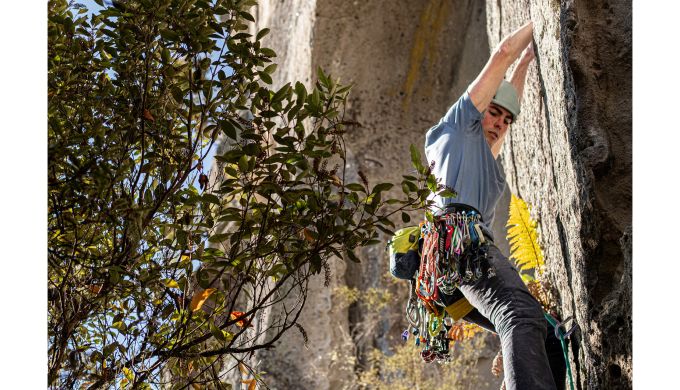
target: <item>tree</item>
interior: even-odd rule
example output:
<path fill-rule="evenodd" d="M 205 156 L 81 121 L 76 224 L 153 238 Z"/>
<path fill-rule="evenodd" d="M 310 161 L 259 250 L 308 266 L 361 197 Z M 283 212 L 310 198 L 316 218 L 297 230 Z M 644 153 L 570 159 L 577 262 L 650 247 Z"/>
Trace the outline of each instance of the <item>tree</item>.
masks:
<path fill-rule="evenodd" d="M 48 4 L 48 257 L 49 385 L 62 388 L 147 387 L 162 384 L 163 372 L 170 373 L 173 387 L 182 388 L 210 383 L 213 388 L 223 388 L 221 358 L 231 355 L 238 360 L 247 353 L 270 346 L 294 325 L 303 306 L 308 278 L 327 268 L 332 255 L 358 262 L 354 248 L 377 244 L 378 230 L 391 233 L 393 215 L 423 208 L 431 191 L 442 191 L 414 148 L 411 153 L 418 173 L 403 180 L 403 199 L 386 197 L 393 184 L 346 183 L 344 172 L 345 145 L 342 134 L 358 124 L 344 119 L 344 106 L 349 90 L 321 71 L 311 92 L 301 82 L 270 90 L 274 53 L 259 42 L 270 31 L 263 29 L 254 36 L 248 33 L 250 0 L 155 0 L 119 1 L 90 16 L 82 5 L 53 0 Z M 258 316 L 272 306 L 283 309 L 267 330 L 257 327 Z M 212 180 L 203 162 L 217 142 L 222 142 Z M 294 290 L 300 294 L 299 305 L 283 307 L 281 301 Z"/>

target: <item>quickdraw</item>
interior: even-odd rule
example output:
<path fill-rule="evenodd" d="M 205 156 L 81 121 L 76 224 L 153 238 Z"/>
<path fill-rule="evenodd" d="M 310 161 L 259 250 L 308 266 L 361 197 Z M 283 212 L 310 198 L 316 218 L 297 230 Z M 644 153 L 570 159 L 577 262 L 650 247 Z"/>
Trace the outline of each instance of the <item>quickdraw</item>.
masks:
<path fill-rule="evenodd" d="M 486 271 L 489 278 L 495 276 L 495 270 L 486 261 L 488 250 L 488 243 L 480 226 L 480 215 L 474 211 L 466 212 L 461 211 L 447 214 L 432 222 L 424 222 L 420 224 L 422 241 L 421 260 L 415 279 L 411 281 L 411 290 L 406 309 L 406 316 L 411 328 L 403 331 L 402 339 L 406 341 L 412 335 L 415 340 L 415 345 L 422 347 L 421 357 L 424 362 L 434 362 L 445 363 L 450 360 L 449 345 L 451 340 L 448 336 L 452 325 L 452 320 L 446 312 L 439 293 L 450 295 L 463 283 L 473 282 L 482 277 Z"/>

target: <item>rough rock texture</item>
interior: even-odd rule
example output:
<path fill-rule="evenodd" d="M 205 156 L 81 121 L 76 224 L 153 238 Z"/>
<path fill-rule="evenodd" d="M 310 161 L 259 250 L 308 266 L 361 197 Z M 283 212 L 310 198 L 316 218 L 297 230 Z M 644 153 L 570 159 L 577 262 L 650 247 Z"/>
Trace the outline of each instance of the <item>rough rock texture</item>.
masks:
<path fill-rule="evenodd" d="M 501 158 L 510 184 L 499 206 L 494 227 L 497 240 L 505 236 L 504 227 L 510 190 L 534 205 L 533 214 L 539 220 L 549 275 L 557 289 L 562 319 L 574 315 L 582 330 L 571 342 L 571 359 L 578 388 L 628 388 L 632 387 L 631 260 L 631 1 L 490 0 L 486 3 L 472 0 L 358 1 L 336 0 L 262 0 L 255 10 L 258 28 L 269 27 L 273 31 L 264 42 L 278 53 L 277 85 L 298 79 L 310 86 L 319 65 L 343 83 L 354 83 L 347 114 L 363 125 L 348 137 L 350 175 L 363 171 L 371 182 L 399 182 L 410 169 L 408 146 L 412 143 L 422 148 L 424 134 L 445 112 L 477 74 L 500 38 L 529 19 L 534 20 L 537 62 L 530 70 L 521 118 L 513 125 Z M 363 249 L 360 264 L 333 263 L 330 287 L 323 287 L 323 276 L 314 280 L 301 322 L 310 338 L 306 348 L 299 333 L 291 331 L 275 349 L 256 356 L 271 388 L 335 389 L 348 387 L 357 371 L 366 366 L 367 353 L 374 347 L 386 352 L 400 341 L 406 285 L 392 280 L 387 273 L 387 257 L 379 246 Z M 388 288 L 394 295 L 395 304 L 369 316 L 370 310 L 359 304 L 342 306 L 335 287 Z M 498 388 L 498 380 L 489 378 L 490 388 Z M 507 255 L 507 242 L 497 242 Z M 497 351 L 489 351 L 488 362 Z"/>
<path fill-rule="evenodd" d="M 574 316 L 582 331 L 571 343 L 571 357 L 579 387 L 589 389 L 632 388 L 632 267 L 631 262 L 632 182 L 631 54 L 632 22 L 630 1 L 557 1 L 551 0 L 511 1 L 487 1 L 488 34 L 490 45 L 495 45 L 501 37 L 531 18 L 534 22 L 538 64 L 530 70 L 522 116 L 513 126 L 503 151 L 507 176 L 512 191 L 534 205 L 533 213 L 540 221 L 542 241 L 550 275 L 558 292 L 562 317 Z"/>
<path fill-rule="evenodd" d="M 319 65 L 344 83 L 355 84 L 348 108 L 349 116 L 363 125 L 348 137 L 350 177 L 362 170 L 373 184 L 386 181 L 398 182 L 411 169 L 407 151 L 411 142 L 421 148 L 425 131 L 439 119 L 481 69 L 488 55 L 484 3 L 473 1 L 422 0 L 405 2 L 375 1 L 280 1 L 263 1 L 255 10 L 258 28 L 268 27 L 273 30 L 264 43 L 277 51 L 279 66 L 274 82 L 279 85 L 298 79 L 310 85 Z M 405 325 L 403 313 L 406 285 L 393 282 L 387 274 L 387 260 L 383 248 L 376 246 L 360 252 L 361 264 L 347 264 L 337 260 L 333 265 L 333 277 L 329 287 L 324 287 L 321 276 L 313 283 L 301 322 L 309 338 L 308 348 L 304 348 L 302 337 L 296 332 L 290 332 L 275 349 L 258 355 L 270 386 L 277 388 L 337 389 L 350 386 L 357 370 L 362 368 L 371 349 L 376 348 L 386 351 L 400 342 L 399 335 Z M 334 294 L 335 288 L 344 285 L 364 290 L 371 288 L 390 288 L 399 303 L 368 316 L 368 309 L 358 304 L 343 306 L 340 298 Z M 496 351 L 489 351 L 487 361 L 479 363 L 486 366 Z M 488 378 L 494 388 L 498 386 L 497 378 Z M 502 216 L 496 224 L 503 227 Z"/>

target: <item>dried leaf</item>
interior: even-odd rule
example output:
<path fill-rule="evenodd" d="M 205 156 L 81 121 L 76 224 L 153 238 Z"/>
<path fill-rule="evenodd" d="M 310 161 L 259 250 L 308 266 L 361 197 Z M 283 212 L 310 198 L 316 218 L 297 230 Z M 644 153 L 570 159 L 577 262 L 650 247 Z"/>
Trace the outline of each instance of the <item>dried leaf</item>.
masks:
<path fill-rule="evenodd" d="M 251 322 L 251 321 L 245 318 L 245 313 L 240 311 L 232 311 L 230 314 L 230 319 L 233 320 L 237 320 L 236 325 L 240 327 L 252 327 Z"/>
<path fill-rule="evenodd" d="M 247 380 L 242 380 L 242 384 L 243 383 L 248 385 L 248 390 L 255 390 L 257 382 L 256 379 L 249 379 Z"/>
<path fill-rule="evenodd" d="M 209 181 L 208 176 L 204 174 L 201 174 L 198 179 L 199 185 L 202 191 L 203 190 L 204 190 L 207 185 Z"/>
<path fill-rule="evenodd" d="M 342 180 L 336 175 L 332 175 L 330 178 L 334 185 L 341 187 L 342 185 Z"/>
<path fill-rule="evenodd" d="M 310 230 L 306 228 L 304 228 L 302 232 L 303 234 L 304 239 L 305 239 L 310 242 L 314 242 L 315 239 L 314 238 Z"/>
<path fill-rule="evenodd" d="M 244 364 L 243 363 L 239 363 L 238 366 L 241 373 L 245 375 L 248 375 L 248 371 Z"/>
<path fill-rule="evenodd" d="M 472 338 L 475 335 L 483 331 L 483 329 L 477 325 L 473 323 L 469 323 L 461 321 L 457 321 L 459 322 L 454 323 L 448 334 L 449 338 L 454 341 L 461 341 Z"/>
<path fill-rule="evenodd" d="M 554 312 L 555 309 L 554 304 L 555 300 L 551 293 L 551 284 L 547 281 L 536 280 L 532 280 L 526 283 L 528 289 L 532 296 L 542 305 L 543 309 L 547 312 Z"/>
<path fill-rule="evenodd" d="M 103 286 L 102 284 L 91 284 L 93 285 L 88 285 L 88 290 L 95 294 L 99 294 Z"/>
<path fill-rule="evenodd" d="M 148 109 L 144 109 L 143 114 L 144 119 L 148 120 L 154 123 L 155 119 L 152 115 Z"/>
<path fill-rule="evenodd" d="M 494 376 L 499 377 L 503 372 L 503 359 L 502 350 L 500 350 L 494 358 L 492 365 L 491 371 Z"/>
<path fill-rule="evenodd" d="M 190 304 L 190 311 L 194 312 L 200 309 L 205 302 L 210 296 L 210 295 L 217 290 L 214 288 L 209 288 L 199 293 L 195 293 Z"/>

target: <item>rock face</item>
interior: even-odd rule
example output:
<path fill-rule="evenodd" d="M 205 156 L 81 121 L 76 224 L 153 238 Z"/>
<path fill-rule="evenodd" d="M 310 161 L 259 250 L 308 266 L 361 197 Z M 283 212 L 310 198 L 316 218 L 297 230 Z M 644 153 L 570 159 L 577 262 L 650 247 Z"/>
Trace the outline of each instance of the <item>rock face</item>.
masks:
<path fill-rule="evenodd" d="M 571 342 L 571 361 L 579 388 L 632 388 L 631 227 L 631 2 L 534 0 L 518 1 L 495 0 L 485 3 L 472 0 L 360 1 L 332 0 L 262 0 L 254 10 L 258 29 L 266 27 L 273 29 L 264 44 L 277 51 L 279 67 L 274 82 L 279 85 L 298 80 L 310 85 L 319 66 L 345 84 L 354 84 L 346 115 L 363 126 L 347 136 L 349 173 L 363 172 L 371 184 L 400 181 L 411 170 L 408 153 L 410 143 L 422 149 L 424 135 L 474 79 L 500 38 L 529 19 L 534 20 L 537 62 L 529 71 L 522 116 L 512 127 L 501 157 L 510 186 L 499 206 L 494 227 L 497 239 L 505 236 L 504 227 L 510 190 L 534 206 L 532 214 L 540 221 L 540 232 L 550 278 L 557 289 L 562 319 L 573 315 L 582 330 Z M 357 370 L 365 366 L 368 352 L 375 347 L 385 352 L 400 342 L 399 334 L 405 325 L 403 313 L 406 285 L 390 279 L 384 249 L 376 246 L 362 250 L 360 264 L 333 263 L 330 285 L 325 288 L 323 275 L 312 281 L 305 311 L 300 320 L 310 340 L 306 348 L 300 333 L 291 330 L 276 349 L 258 354 L 261 367 L 271 388 L 337 389 L 349 387 Z M 359 303 L 342 306 L 337 287 L 388 288 L 396 302 L 368 316 L 370 309 Z M 498 242 L 499 247 L 507 254 L 507 242 Z M 492 388 L 498 388 L 498 381 L 489 380 Z"/>
<path fill-rule="evenodd" d="M 512 191 L 535 206 L 533 214 L 540 220 L 542 242 L 551 278 L 557 288 L 562 317 L 574 316 L 582 331 L 571 344 L 572 361 L 575 366 L 575 379 L 584 388 L 632 388 L 632 286 L 631 282 L 632 190 L 631 48 L 632 24 L 630 1 L 487 1 L 488 34 L 490 45 L 495 45 L 500 38 L 531 18 L 534 23 L 538 64 L 530 71 L 522 117 L 514 125 L 504 148 L 505 168 Z"/>

